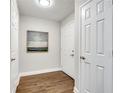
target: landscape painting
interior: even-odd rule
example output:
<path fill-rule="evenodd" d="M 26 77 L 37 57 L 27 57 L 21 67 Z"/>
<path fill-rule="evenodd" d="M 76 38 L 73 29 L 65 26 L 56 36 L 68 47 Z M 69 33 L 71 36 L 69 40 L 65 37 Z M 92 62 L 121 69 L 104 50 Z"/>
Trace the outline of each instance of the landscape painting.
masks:
<path fill-rule="evenodd" d="M 27 52 L 48 52 L 48 32 L 43 32 L 31 31 L 27 31 Z"/>

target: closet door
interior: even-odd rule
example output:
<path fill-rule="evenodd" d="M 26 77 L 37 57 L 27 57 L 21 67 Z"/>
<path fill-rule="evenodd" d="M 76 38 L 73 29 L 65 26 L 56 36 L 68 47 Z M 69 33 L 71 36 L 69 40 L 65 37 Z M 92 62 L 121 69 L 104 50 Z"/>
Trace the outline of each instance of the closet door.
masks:
<path fill-rule="evenodd" d="M 74 20 L 70 20 L 72 21 L 66 22 L 66 24 L 64 24 L 61 28 L 61 63 L 63 71 L 69 75 L 73 78 L 74 78 L 74 73 L 75 75 L 74 68 Z"/>
<path fill-rule="evenodd" d="M 87 2 L 83 3 L 80 7 L 80 17 L 81 23 L 80 21 L 81 37 L 81 78 L 81 93 L 112 93 L 112 0 L 87 0 Z"/>

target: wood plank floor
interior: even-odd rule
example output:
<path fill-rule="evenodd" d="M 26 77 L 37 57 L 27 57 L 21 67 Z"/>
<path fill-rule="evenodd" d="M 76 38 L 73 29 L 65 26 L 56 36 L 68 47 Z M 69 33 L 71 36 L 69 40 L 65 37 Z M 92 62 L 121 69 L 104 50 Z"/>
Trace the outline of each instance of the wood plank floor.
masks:
<path fill-rule="evenodd" d="M 18 87 L 16 93 L 73 93 L 74 81 L 74 80 L 67 75 L 61 71 L 56 71 L 58 72 L 53 72 L 41 74 L 28 76 L 22 77 L 21 79 Z"/>

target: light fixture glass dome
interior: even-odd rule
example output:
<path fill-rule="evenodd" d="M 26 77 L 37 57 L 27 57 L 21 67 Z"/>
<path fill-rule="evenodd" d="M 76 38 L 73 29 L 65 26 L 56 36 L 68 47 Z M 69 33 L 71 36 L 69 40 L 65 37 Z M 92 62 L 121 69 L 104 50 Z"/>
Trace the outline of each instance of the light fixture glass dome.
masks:
<path fill-rule="evenodd" d="M 51 4 L 51 0 L 39 0 L 40 5 L 44 6 L 45 7 L 49 7 Z"/>

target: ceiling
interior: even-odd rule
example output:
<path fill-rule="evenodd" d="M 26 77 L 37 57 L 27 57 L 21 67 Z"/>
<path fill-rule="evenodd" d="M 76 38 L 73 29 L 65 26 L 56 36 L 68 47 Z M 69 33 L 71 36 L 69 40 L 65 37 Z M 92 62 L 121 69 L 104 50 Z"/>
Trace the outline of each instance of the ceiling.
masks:
<path fill-rule="evenodd" d="M 60 21 L 70 14 L 74 12 L 74 0 L 54 0 L 54 2 L 53 6 L 45 8 L 40 6 L 39 5 L 37 2 L 37 0 L 17 0 L 18 5 L 19 9 L 20 16 L 21 15 L 30 16 L 34 17 L 43 18 L 51 20 Z"/>

